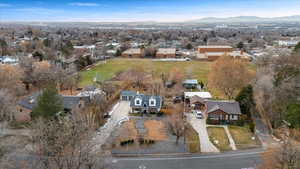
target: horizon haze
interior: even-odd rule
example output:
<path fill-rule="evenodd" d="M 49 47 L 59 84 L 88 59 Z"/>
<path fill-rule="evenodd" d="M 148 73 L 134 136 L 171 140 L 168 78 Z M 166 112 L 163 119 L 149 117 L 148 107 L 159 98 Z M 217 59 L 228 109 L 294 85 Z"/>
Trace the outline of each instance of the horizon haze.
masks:
<path fill-rule="evenodd" d="M 30 0 L 26 1 L 18 0 L 1 0 L 0 5 L 0 21 L 5 22 L 23 21 L 28 22 L 34 21 L 43 22 L 47 21 L 52 22 L 58 21 L 65 22 L 143 22 L 147 21 L 158 22 L 184 22 L 212 18 L 224 18 L 252 16 L 264 18 L 283 17 L 298 15 L 300 15 L 300 0 L 290 0 L 286 1 L 282 0 L 246 0 L 242 1 L 234 0 L 217 0 L 213 1 L 205 0 L 158 0 L 154 1 L 148 0 L 112 0 L 108 1 L 102 0 L 81 1 L 75 0 L 64 0 L 42 1 Z"/>

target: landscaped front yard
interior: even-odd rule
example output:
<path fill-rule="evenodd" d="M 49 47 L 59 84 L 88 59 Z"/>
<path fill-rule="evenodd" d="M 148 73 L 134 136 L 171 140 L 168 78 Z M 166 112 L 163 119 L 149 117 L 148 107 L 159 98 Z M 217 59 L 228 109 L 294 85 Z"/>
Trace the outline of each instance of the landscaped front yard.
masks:
<path fill-rule="evenodd" d="M 230 146 L 230 144 L 226 133 L 223 127 L 212 127 L 210 125 L 207 129 L 210 141 L 221 151 L 225 151 L 232 150 Z"/>
<path fill-rule="evenodd" d="M 255 135 L 251 133 L 249 129 L 245 127 L 231 126 L 229 126 L 229 130 L 235 142 L 237 148 L 240 149 L 244 149 L 255 148 L 260 146 L 259 140 L 255 137 Z"/>

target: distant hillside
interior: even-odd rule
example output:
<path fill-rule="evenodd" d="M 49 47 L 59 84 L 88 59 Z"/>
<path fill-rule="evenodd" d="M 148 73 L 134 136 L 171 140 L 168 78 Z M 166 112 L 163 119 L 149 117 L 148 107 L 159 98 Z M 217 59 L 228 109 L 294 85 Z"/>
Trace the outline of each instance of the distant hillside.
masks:
<path fill-rule="evenodd" d="M 204 23 L 221 22 L 300 22 L 300 15 L 296 15 L 294 16 L 280 17 L 266 18 L 254 16 L 242 16 L 234 17 L 222 18 L 210 17 L 194 20 L 188 22 L 195 23 Z"/>

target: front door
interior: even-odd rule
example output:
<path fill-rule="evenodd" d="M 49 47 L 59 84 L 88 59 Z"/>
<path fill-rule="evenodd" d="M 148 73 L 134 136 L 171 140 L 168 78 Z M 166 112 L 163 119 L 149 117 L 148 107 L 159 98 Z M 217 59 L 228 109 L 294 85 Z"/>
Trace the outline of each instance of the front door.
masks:
<path fill-rule="evenodd" d="M 143 106 L 144 110 L 143 113 L 146 114 L 147 112 L 147 104 L 144 104 Z"/>

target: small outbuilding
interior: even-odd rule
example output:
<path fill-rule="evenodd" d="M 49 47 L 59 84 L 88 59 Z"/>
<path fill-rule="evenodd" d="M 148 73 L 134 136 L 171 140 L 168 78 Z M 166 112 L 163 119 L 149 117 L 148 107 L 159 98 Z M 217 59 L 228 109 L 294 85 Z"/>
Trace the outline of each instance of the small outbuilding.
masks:
<path fill-rule="evenodd" d="M 133 98 L 138 94 L 134 91 L 122 91 L 120 95 L 120 100 L 125 101 L 131 101 L 132 99 Z"/>

